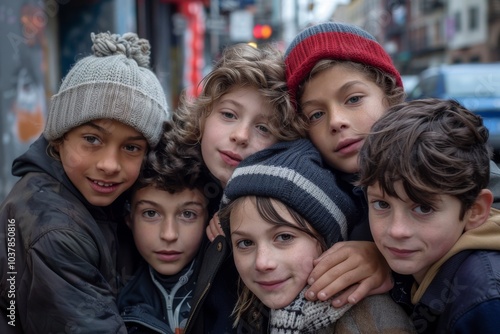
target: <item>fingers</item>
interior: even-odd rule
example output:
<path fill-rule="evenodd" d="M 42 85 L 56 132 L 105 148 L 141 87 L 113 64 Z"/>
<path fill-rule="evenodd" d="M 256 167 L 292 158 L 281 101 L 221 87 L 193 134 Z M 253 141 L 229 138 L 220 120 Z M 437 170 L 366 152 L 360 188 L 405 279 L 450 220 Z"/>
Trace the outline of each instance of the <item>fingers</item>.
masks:
<path fill-rule="evenodd" d="M 347 302 L 353 303 L 357 303 L 369 294 L 373 294 L 378 291 L 388 291 L 387 287 L 391 286 L 390 269 L 373 242 L 353 241 L 348 241 L 334 246 L 322 254 L 315 262 L 315 268 L 310 274 L 308 282 L 311 286 L 306 293 L 306 298 L 310 300 L 326 300 L 337 294 L 339 295 L 334 298 L 338 299 L 337 304 L 341 306 Z"/>
<path fill-rule="evenodd" d="M 357 289 L 359 285 L 355 284 L 332 298 L 332 306 L 338 308 L 349 303 L 351 304 L 355 304 L 358 300 L 348 298 L 353 295 L 351 294 Z"/>
<path fill-rule="evenodd" d="M 209 240 L 212 241 L 219 235 L 225 235 L 220 224 L 219 218 L 217 214 L 216 213 L 210 221 L 206 229 L 206 233 Z"/>

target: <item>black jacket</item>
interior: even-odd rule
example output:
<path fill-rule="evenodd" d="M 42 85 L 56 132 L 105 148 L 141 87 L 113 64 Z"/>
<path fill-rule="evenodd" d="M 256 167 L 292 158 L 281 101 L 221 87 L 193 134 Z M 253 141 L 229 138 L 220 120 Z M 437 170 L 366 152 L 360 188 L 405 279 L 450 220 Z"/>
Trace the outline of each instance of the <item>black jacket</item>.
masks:
<path fill-rule="evenodd" d="M 63 332 L 112 333 L 127 333 L 116 305 L 116 295 L 132 272 L 135 253 L 130 231 L 124 224 L 120 224 L 123 200 L 119 199 L 109 207 L 97 207 L 89 204 L 69 180 L 60 163 L 46 154 L 47 141 L 41 136 L 25 154 L 15 160 L 13 166 L 13 174 L 21 177 L 0 207 L 0 265 L 2 269 L 0 276 L 0 306 L 1 310 L 0 333 L 59 333 Z"/>

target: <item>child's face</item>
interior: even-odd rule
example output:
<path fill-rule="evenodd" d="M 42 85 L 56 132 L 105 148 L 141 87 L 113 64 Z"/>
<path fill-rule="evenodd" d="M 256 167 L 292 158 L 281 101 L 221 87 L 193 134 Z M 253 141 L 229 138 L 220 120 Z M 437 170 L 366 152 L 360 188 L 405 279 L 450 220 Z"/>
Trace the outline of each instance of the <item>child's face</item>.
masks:
<path fill-rule="evenodd" d="M 185 189 L 181 192 L 171 193 L 159 189 L 153 186 L 149 186 L 136 191 L 131 204 L 131 214 L 127 222 L 132 230 L 137 248 L 144 259 L 159 273 L 165 275 L 174 275 L 181 271 L 195 256 L 200 246 L 208 218 L 207 206 L 208 201 L 199 190 Z"/>
<path fill-rule="evenodd" d="M 309 136 L 314 145 L 318 148 L 323 157 L 330 166 L 346 173 L 354 173 L 358 171 L 358 154 L 366 136 L 375 121 L 383 115 L 387 107 L 384 103 L 384 92 L 373 82 L 367 79 L 365 74 L 342 65 L 336 65 L 316 75 L 316 76 L 306 83 L 304 92 L 301 98 L 301 106 L 310 123 Z"/>
<path fill-rule="evenodd" d="M 428 269 L 436 262 L 444 256 L 456 242 L 462 234 L 469 218 L 469 212 L 467 212 L 463 220 L 459 219 L 461 204 L 457 198 L 449 195 L 438 195 L 434 208 L 414 203 L 408 197 L 400 180 L 394 185 L 398 195 L 401 199 L 384 194 L 377 184 L 367 187 L 367 198 L 369 205 L 369 222 L 374 241 L 392 269 L 396 272 L 413 276 L 420 283 Z"/>
<path fill-rule="evenodd" d="M 317 240 L 297 228 L 274 225 L 267 222 L 261 217 L 256 208 L 254 200 L 250 197 L 246 197 L 244 201 L 234 208 L 230 216 L 231 240 L 236 267 L 243 282 L 266 306 L 276 309 L 289 305 L 306 285 L 308 277 L 313 268 L 313 260 L 321 254 L 321 245 Z M 298 226 L 281 202 L 273 200 L 273 204 L 279 214 L 288 221 Z"/>
<path fill-rule="evenodd" d="M 133 128 L 120 122 L 108 119 L 106 120 L 96 120 L 75 128 L 66 133 L 63 143 L 57 147 L 64 170 L 73 184 L 77 188 L 90 204 L 98 206 L 105 206 L 109 205 L 135 182 L 138 177 L 144 156 L 148 148 L 148 144 L 143 135 Z"/>
<path fill-rule="evenodd" d="M 224 95 L 216 102 L 212 111 L 206 120 L 201 141 L 201 148 L 204 161 L 210 171 L 221 183 L 224 188 L 234 170 L 243 159 L 256 152 L 268 147 L 278 141 L 269 131 L 268 118 L 273 112 L 270 103 L 253 87 L 235 89 Z"/>

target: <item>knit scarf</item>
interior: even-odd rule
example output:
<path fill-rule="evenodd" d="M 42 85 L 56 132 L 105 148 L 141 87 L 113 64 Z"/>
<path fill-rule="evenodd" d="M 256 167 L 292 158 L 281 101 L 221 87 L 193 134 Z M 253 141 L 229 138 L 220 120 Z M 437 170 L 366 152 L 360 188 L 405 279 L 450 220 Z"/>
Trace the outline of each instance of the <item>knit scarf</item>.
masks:
<path fill-rule="evenodd" d="M 328 327 L 334 323 L 346 312 L 350 309 L 352 305 L 347 304 L 339 308 L 334 308 L 331 304 L 331 300 L 323 301 L 308 301 L 305 297 L 305 292 L 308 287 L 305 287 L 293 302 L 284 308 L 271 310 L 270 319 L 270 334 L 288 334 L 313 333 L 322 328 Z"/>

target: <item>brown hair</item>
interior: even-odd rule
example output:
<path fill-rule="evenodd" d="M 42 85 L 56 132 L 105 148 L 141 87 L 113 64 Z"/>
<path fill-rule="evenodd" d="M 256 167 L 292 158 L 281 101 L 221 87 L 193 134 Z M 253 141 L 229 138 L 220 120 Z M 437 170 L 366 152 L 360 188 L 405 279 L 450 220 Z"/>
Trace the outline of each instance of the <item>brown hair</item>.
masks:
<path fill-rule="evenodd" d="M 215 103 L 225 94 L 236 88 L 247 87 L 256 87 L 261 95 L 267 98 L 274 111 L 269 120 L 270 132 L 280 141 L 288 141 L 305 137 L 306 121 L 296 113 L 290 99 L 285 79 L 285 72 L 283 56 L 278 50 L 269 45 L 258 49 L 246 44 L 237 44 L 224 49 L 221 59 L 216 63 L 213 69 L 200 83 L 203 87 L 199 96 L 193 100 L 188 99 L 186 95 L 182 94 L 180 107 L 173 112 L 172 119 L 178 126 L 179 135 L 188 145 L 196 145 L 200 143 L 205 122 L 212 110 Z"/>
<path fill-rule="evenodd" d="M 481 190 L 487 187 L 489 180 L 489 161 L 491 157 L 491 150 L 487 144 L 488 131 L 480 117 L 466 109 L 454 100 L 424 99 L 400 104 L 390 108 L 386 114 L 373 125 L 371 134 L 367 137 L 359 155 L 360 168 L 358 185 L 365 187 L 378 183 L 382 190 L 390 196 L 398 197 L 394 187 L 395 182 L 402 181 L 405 192 L 413 202 L 433 207 L 432 203 L 436 196 L 443 194 L 454 196 L 459 199 L 462 205 L 459 219 L 463 219 L 465 213 L 472 205 Z"/>
<path fill-rule="evenodd" d="M 146 155 L 146 159 L 138 179 L 132 188 L 132 195 L 139 189 L 149 186 L 153 186 L 159 189 L 173 193 L 179 192 L 185 189 L 197 189 L 201 191 L 207 199 L 217 199 L 221 193 L 221 190 L 217 183 L 212 179 L 202 159 L 201 154 L 198 150 L 191 146 L 178 142 L 171 123 L 167 121 L 163 125 L 163 134 L 157 146 Z"/>

